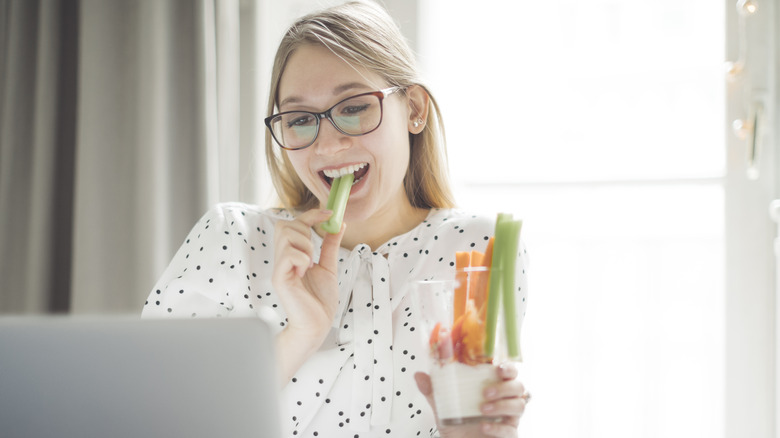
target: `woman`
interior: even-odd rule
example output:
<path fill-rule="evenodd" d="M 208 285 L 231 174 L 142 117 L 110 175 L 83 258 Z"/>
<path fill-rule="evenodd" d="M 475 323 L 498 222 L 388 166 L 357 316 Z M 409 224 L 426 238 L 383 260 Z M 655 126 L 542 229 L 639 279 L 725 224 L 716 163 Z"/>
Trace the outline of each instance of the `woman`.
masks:
<path fill-rule="evenodd" d="M 410 308 L 409 288 L 416 280 L 453 277 L 455 251 L 483 250 L 495 224 L 492 218 L 477 218 L 455 210 L 446 175 L 442 127 L 435 100 L 417 77 L 412 54 L 391 18 L 377 5 L 359 2 L 339 6 L 302 18 L 288 30 L 278 49 L 273 70 L 269 108 L 268 129 L 266 152 L 275 186 L 285 208 L 265 211 L 243 204 L 222 204 L 213 209 L 196 225 L 151 294 L 144 309 L 144 316 L 206 317 L 267 315 L 278 325 L 277 352 L 285 414 L 283 421 L 292 436 L 443 436 L 514 436 L 527 399 L 514 367 L 504 366 L 495 369 L 500 382 L 486 389 L 483 412 L 501 421 L 455 427 L 438 426 L 428 376 L 418 371 L 427 352 L 414 332 L 417 320 Z M 332 214 L 324 209 L 333 179 L 351 172 L 355 179 L 340 232 L 331 235 L 318 226 Z M 525 275 L 521 269 L 517 284 L 525 294 Z M 522 270 L 524 256 L 517 258 Z"/>

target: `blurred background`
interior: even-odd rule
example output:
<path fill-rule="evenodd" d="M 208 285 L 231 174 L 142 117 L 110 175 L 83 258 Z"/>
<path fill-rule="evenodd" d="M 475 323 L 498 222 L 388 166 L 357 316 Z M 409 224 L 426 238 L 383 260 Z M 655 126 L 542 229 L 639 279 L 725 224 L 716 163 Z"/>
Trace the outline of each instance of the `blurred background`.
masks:
<path fill-rule="evenodd" d="M 450 166 L 460 207 L 489 215 L 506 210 L 524 219 L 523 237 L 530 253 L 530 301 L 523 329 L 524 379 L 535 397 L 520 425 L 522 437 L 637 437 L 780 438 L 776 280 L 774 200 L 780 195 L 777 104 L 780 9 L 773 0 L 596 0 L 505 1 L 384 0 L 415 50 L 428 85 L 440 102 L 447 127 Z M 306 0 L 0 0 L 0 314 L 138 314 L 154 283 L 194 223 L 215 202 L 239 200 L 271 207 L 274 200 L 263 157 L 264 125 L 272 58 L 282 32 L 296 16 L 340 1 Z"/>

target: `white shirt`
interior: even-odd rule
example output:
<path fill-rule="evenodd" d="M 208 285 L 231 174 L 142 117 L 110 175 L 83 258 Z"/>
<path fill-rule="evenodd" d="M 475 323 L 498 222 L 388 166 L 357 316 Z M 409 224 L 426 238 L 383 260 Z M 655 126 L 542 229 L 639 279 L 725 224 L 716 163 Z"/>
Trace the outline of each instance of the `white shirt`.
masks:
<path fill-rule="evenodd" d="M 474 216 L 452 209 L 434 209 L 422 223 L 407 233 L 393 238 L 374 251 L 364 244 L 350 250 L 341 247 L 339 254 L 339 308 L 330 333 L 317 353 L 304 364 L 282 391 L 282 422 L 292 437 L 348 437 L 353 438 L 431 436 L 437 431 L 432 410 L 417 388 L 413 376 L 416 371 L 426 371 L 427 348 L 408 294 L 414 282 L 425 279 L 454 278 L 456 251 L 484 251 L 488 240 L 494 233 L 495 219 Z M 286 324 L 285 314 L 271 283 L 274 261 L 272 244 L 276 221 L 294 219 L 286 210 L 261 210 L 246 204 L 228 203 L 215 206 L 194 227 L 149 296 L 142 317 L 245 317 L 269 314 L 280 332 Z M 517 261 L 517 279 L 520 324 L 525 313 L 527 290 L 525 249 L 521 246 Z M 312 231 L 316 262 L 322 242 L 322 238 Z"/>

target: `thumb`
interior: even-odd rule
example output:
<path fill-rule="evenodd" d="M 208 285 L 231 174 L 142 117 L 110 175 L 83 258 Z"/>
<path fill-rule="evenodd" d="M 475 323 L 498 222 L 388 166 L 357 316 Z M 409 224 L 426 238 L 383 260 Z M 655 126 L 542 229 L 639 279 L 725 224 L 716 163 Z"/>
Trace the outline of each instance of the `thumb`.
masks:
<path fill-rule="evenodd" d="M 426 398 L 429 404 L 435 409 L 432 386 L 430 377 L 428 374 L 421 372 L 417 372 L 414 376 L 417 386 L 420 391 Z"/>
<path fill-rule="evenodd" d="M 342 223 L 341 228 L 337 234 L 326 233 L 324 237 L 319 260 L 319 265 L 323 268 L 331 272 L 336 272 L 338 268 L 338 253 L 346 228 L 346 223 Z"/>

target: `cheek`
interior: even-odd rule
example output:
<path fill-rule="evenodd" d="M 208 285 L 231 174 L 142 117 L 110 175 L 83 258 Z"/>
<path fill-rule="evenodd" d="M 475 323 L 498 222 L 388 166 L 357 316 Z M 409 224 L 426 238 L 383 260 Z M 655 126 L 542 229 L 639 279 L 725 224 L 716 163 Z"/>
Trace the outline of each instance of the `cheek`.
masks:
<path fill-rule="evenodd" d="M 307 175 L 306 156 L 305 149 L 298 151 L 286 151 L 287 157 L 296 173 L 302 180 L 306 181 Z"/>
<path fill-rule="evenodd" d="M 393 163 L 394 169 L 394 173 L 403 177 L 406 173 L 409 164 L 410 154 L 410 145 L 408 131 L 403 129 L 397 131 L 393 142 L 388 151 L 392 151 L 392 156 L 388 156 L 388 161 Z M 402 126 L 405 128 L 405 124 Z"/>
<path fill-rule="evenodd" d="M 409 147 L 409 135 L 408 126 L 403 113 L 398 114 L 394 114 L 386 120 L 383 121 L 383 128 L 387 121 L 385 136 L 387 140 L 381 147 L 381 151 L 377 151 L 382 157 L 386 164 L 392 164 L 394 174 L 405 174 L 409 159 L 410 152 Z"/>
<path fill-rule="evenodd" d="M 394 130 L 392 134 L 382 134 L 376 137 L 379 139 L 372 142 L 370 138 L 365 144 L 365 148 L 370 152 L 377 164 L 375 169 L 383 182 L 389 184 L 395 184 L 398 179 L 403 179 L 406 173 L 409 161 L 409 157 L 410 153 L 408 143 L 408 137 Z"/>
<path fill-rule="evenodd" d="M 308 165 L 308 148 L 297 151 L 287 151 L 287 157 L 295 173 L 298 177 L 308 189 L 310 191 L 316 194 L 318 176 L 312 174 Z"/>

